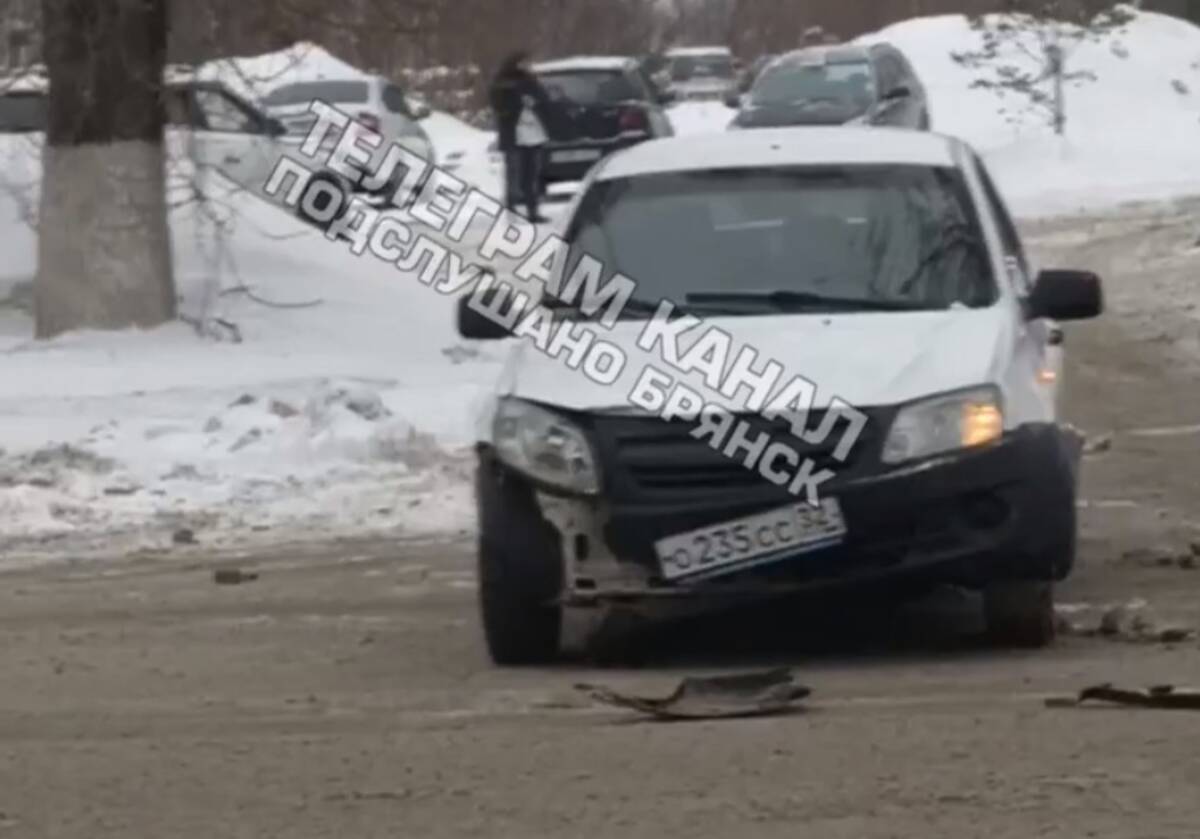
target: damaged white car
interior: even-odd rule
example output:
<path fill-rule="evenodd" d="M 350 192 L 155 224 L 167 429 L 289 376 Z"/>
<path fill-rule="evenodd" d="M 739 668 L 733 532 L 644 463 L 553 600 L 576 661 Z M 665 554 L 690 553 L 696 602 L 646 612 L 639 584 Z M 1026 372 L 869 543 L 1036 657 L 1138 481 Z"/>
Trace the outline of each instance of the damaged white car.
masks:
<path fill-rule="evenodd" d="M 489 650 L 498 664 L 547 663 L 560 654 L 565 616 L 626 610 L 662 615 L 845 586 L 882 585 L 906 596 L 945 583 L 982 590 L 988 628 L 999 644 L 1042 647 L 1054 637 L 1053 584 L 1069 575 L 1075 558 L 1077 442 L 1057 421 L 1062 335 L 1059 321 L 1096 317 L 1103 309 L 1100 280 L 1086 271 L 1035 271 L 985 166 L 966 143 L 939 135 L 878 128 L 833 127 L 768 130 L 653 141 L 617 154 L 593 169 L 568 213 L 564 252 L 541 303 L 502 323 L 473 296 L 459 304 L 459 330 L 467 338 L 511 341 L 507 367 L 479 422 L 477 483 L 481 609 Z M 610 319 L 597 282 L 563 282 L 587 257 L 636 285 Z M 607 347 L 607 364 L 579 362 L 588 344 Z M 557 331 L 549 342 L 541 326 L 548 311 Z"/>

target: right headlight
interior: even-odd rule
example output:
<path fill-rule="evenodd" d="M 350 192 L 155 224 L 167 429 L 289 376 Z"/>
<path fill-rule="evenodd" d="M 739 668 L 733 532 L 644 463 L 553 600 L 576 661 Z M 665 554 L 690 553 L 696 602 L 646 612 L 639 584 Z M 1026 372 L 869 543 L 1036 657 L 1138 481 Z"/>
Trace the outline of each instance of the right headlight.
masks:
<path fill-rule="evenodd" d="M 1002 399 L 997 387 L 986 386 L 931 398 L 902 407 L 894 420 L 882 452 L 882 462 L 893 465 L 949 452 L 983 446 L 1001 438 L 1004 428 Z"/>
<path fill-rule="evenodd" d="M 503 398 L 498 404 L 493 425 L 493 446 L 502 461 L 532 478 L 550 486 L 586 495 L 596 495 L 599 491 L 599 473 L 591 448 L 581 429 L 558 414 L 521 399 Z"/>

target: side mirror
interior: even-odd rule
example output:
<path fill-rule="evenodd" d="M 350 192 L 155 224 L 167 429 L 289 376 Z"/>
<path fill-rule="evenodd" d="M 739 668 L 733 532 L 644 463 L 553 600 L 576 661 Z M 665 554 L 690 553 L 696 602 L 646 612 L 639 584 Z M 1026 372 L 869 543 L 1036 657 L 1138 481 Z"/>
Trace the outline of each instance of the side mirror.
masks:
<path fill-rule="evenodd" d="M 740 109 L 742 104 L 742 98 L 740 94 L 736 92 L 731 92 L 725 96 L 724 101 L 725 106 L 732 109 Z"/>
<path fill-rule="evenodd" d="M 912 96 L 912 91 L 907 85 L 901 85 L 891 89 L 884 95 L 883 99 L 888 101 L 895 100 L 906 99 Z"/>
<path fill-rule="evenodd" d="M 499 340 L 510 337 L 510 333 L 499 324 L 479 312 L 470 305 L 471 295 L 466 295 L 459 299 L 457 309 L 457 329 L 461 337 L 476 340 Z"/>
<path fill-rule="evenodd" d="M 1092 272 L 1071 270 L 1047 270 L 1039 273 L 1026 303 L 1028 319 L 1046 318 L 1059 321 L 1091 319 L 1100 315 L 1104 308 L 1102 287 L 1100 278 Z"/>
<path fill-rule="evenodd" d="M 287 129 L 283 122 L 277 118 L 271 117 L 266 120 L 266 131 L 269 136 L 274 137 L 280 137 L 288 134 Z"/>

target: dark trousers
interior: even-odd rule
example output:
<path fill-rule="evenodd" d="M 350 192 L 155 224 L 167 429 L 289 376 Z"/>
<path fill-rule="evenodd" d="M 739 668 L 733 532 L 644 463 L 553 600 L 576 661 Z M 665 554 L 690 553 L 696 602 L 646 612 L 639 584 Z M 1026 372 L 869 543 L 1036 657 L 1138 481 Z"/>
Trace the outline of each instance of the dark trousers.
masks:
<path fill-rule="evenodd" d="M 543 151 L 542 147 L 515 146 L 505 154 L 505 186 L 506 206 L 511 210 L 515 210 L 518 203 L 522 203 L 526 206 L 529 218 L 537 218 L 542 190 L 541 176 L 543 161 Z"/>

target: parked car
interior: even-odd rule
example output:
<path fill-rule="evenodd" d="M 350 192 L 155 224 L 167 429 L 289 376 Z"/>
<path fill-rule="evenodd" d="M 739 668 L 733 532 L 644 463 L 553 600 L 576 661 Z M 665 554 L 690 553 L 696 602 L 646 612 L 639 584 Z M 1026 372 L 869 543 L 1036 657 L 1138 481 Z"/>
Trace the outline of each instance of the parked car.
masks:
<path fill-rule="evenodd" d="M 535 64 L 532 69 L 554 103 L 546 127 L 550 139 L 542 178 L 546 187 L 556 183 L 581 181 L 592 166 L 611 153 L 656 138 L 672 136 L 673 127 L 663 108 L 672 99 L 644 75 L 636 59 L 624 57 L 573 57 Z"/>
<path fill-rule="evenodd" d="M 311 169 L 314 161 L 303 156 L 281 122 L 219 80 L 199 78 L 190 67 L 172 65 L 166 71 L 165 128 L 164 139 L 170 159 L 191 162 L 207 171 L 216 171 L 240 187 L 265 197 L 265 187 L 279 160 L 287 155 Z M 0 80 L 0 135 L 18 135 L 27 142 L 9 148 L 3 167 L 6 181 L 12 186 L 14 173 L 20 173 L 26 199 L 36 206 L 31 197 L 41 183 L 40 153 L 46 127 L 49 81 L 44 69 L 36 66 L 16 77 Z M 334 184 L 343 194 L 339 207 L 345 211 L 354 188 L 349 178 L 327 168 L 317 170 L 310 182 L 321 180 Z M 318 213 L 324 209 L 329 199 L 315 201 Z M 299 215 L 315 221 L 302 207 Z"/>
<path fill-rule="evenodd" d="M 671 89 L 681 100 L 709 100 L 722 101 L 737 89 L 738 65 L 732 53 L 727 47 L 712 46 L 703 47 L 676 48 L 666 52 L 667 70 L 671 80 Z"/>
<path fill-rule="evenodd" d="M 409 96 L 400 86 L 380 75 L 292 82 L 272 89 L 264 98 L 264 107 L 286 127 L 288 138 L 297 139 L 306 136 L 318 118 L 310 109 L 311 103 L 318 100 L 334 106 L 351 117 L 365 129 L 380 134 L 384 141 L 364 167 L 365 172 L 376 172 L 392 143 L 409 150 L 430 164 L 429 173 L 437 162 L 434 146 L 421 124 L 432 112 L 423 101 Z M 398 185 L 395 181 L 367 194 L 378 200 L 390 201 Z M 354 192 L 363 193 L 369 191 L 356 186 Z M 328 143 L 330 151 L 335 138 L 331 136 Z"/>
<path fill-rule="evenodd" d="M 844 45 L 808 47 L 788 53 L 774 61 L 764 69 L 745 98 L 731 97 L 726 104 L 740 109 L 731 124 L 731 128 L 750 128 L 857 123 L 929 130 L 931 126 L 929 107 L 923 85 L 904 55 L 888 43 L 868 46 Z"/>
<path fill-rule="evenodd" d="M 739 78 L 738 92 L 742 94 L 747 93 L 764 70 L 777 56 L 774 54 L 767 54 L 759 57 L 743 70 Z"/>
<path fill-rule="evenodd" d="M 945 136 L 889 128 L 819 127 L 714 134 L 650 142 L 611 157 L 591 171 L 565 228 L 570 251 L 557 270 L 565 273 L 587 253 L 636 282 L 636 296 L 599 335 L 626 356 L 605 385 L 587 376 L 587 365 L 542 353 L 523 338 L 514 340 L 505 373 L 479 419 L 477 491 L 481 620 L 491 654 L 499 664 L 543 662 L 557 656 L 565 610 L 635 611 L 644 616 L 693 612 L 810 592 L 861 587 L 909 598 L 945 583 L 980 589 L 988 628 L 997 644 L 1040 647 L 1054 640 L 1053 585 L 1070 574 L 1075 560 L 1078 441 L 1058 420 L 1061 321 L 1095 317 L 1103 308 L 1100 280 L 1086 271 L 1036 271 L 983 161 L 965 142 Z M 759 353 L 754 370 L 780 366 L 773 394 L 797 379 L 815 386 L 797 417 L 764 418 L 741 402 L 754 376 L 711 383 L 711 365 L 680 372 L 651 350 L 669 321 L 654 314 L 660 299 L 701 320 L 674 349 L 682 354 L 709 327 L 720 328 L 730 360 L 750 346 Z M 768 474 L 767 440 L 787 444 L 798 458 L 833 472 L 814 506 Z M 648 366 L 672 374 L 654 386 L 664 403 L 676 385 L 684 382 L 709 408 L 660 417 L 653 398 L 630 405 Z M 459 333 L 471 339 L 504 339 L 510 333 L 463 300 L 458 311 Z M 543 300 L 572 329 L 584 329 L 600 315 L 579 292 L 574 298 Z M 866 419 L 861 433 L 839 457 L 843 435 L 812 433 L 846 412 L 849 404 Z M 561 272 L 548 287 L 566 289 Z"/>

